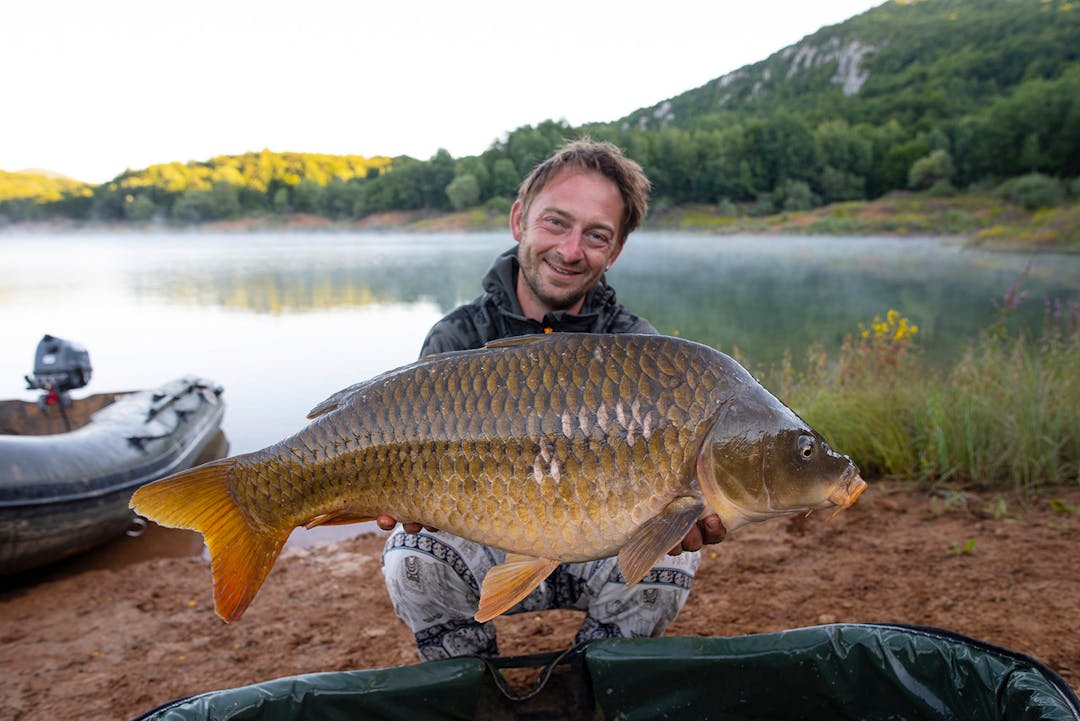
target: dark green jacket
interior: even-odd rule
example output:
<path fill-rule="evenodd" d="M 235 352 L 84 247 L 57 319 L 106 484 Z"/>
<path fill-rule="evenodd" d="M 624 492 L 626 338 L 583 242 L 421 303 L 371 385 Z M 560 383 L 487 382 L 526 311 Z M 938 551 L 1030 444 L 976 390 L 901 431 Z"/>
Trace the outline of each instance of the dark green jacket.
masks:
<path fill-rule="evenodd" d="M 542 323 L 525 317 L 516 298 L 515 289 L 519 267 L 516 245 L 497 258 L 483 280 L 484 294 L 469 303 L 456 308 L 433 326 L 422 346 L 421 357 L 435 353 L 479 348 L 491 340 L 524 335 L 542 333 L 549 329 L 562 332 L 619 333 L 657 333 L 656 329 L 646 320 L 630 312 L 617 302 L 615 292 L 603 279 L 586 295 L 581 314 L 576 315 L 561 311 L 546 314 Z"/>

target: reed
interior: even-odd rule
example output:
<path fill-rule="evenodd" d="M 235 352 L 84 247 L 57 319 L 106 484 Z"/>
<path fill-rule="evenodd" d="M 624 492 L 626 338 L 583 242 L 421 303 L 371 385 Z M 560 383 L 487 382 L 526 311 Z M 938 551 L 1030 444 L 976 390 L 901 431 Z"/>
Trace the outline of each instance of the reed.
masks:
<path fill-rule="evenodd" d="M 1024 493 L 1048 486 L 1080 483 L 1080 334 L 1076 330 L 1080 301 L 1048 306 L 1046 321 L 1039 337 L 1004 330 L 1007 307 L 1003 305 L 1002 321 L 985 330 L 951 369 L 929 371 L 918 354 L 917 329 L 895 310 L 846 338 L 836 357 L 829 359 L 821 348 L 813 349 L 799 368 L 789 360 L 765 374 L 766 385 L 773 384 L 804 418 L 862 467 L 866 474 L 912 480 L 930 486 L 954 482 L 992 489 L 1008 488 Z"/>

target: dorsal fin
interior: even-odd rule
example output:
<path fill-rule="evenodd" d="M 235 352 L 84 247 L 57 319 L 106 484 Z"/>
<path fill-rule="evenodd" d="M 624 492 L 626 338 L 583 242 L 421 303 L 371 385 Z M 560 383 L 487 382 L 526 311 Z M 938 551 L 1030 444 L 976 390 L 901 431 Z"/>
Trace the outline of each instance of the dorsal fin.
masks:
<path fill-rule="evenodd" d="M 369 381 L 365 381 L 348 387 L 333 394 L 310 410 L 305 418 L 310 419 L 314 419 L 337 408 L 356 390 Z"/>
<path fill-rule="evenodd" d="M 500 348 L 520 346 L 538 342 L 550 337 L 551 333 L 533 334 L 493 340 L 485 344 L 484 348 Z"/>

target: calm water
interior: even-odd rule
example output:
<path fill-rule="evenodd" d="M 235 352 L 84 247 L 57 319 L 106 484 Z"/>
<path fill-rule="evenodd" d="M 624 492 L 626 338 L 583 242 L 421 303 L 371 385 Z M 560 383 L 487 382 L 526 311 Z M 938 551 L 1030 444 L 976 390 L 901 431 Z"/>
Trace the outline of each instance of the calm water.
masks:
<path fill-rule="evenodd" d="M 428 328 L 449 309 L 480 294 L 480 277 L 511 240 L 507 234 L 150 234 L 23 235 L 0 233 L 0 398 L 34 399 L 21 379 L 32 370 L 34 350 L 44 332 L 77 341 L 88 348 L 94 372 L 86 393 L 148 387 L 191 372 L 223 384 L 227 406 L 224 427 L 234 453 L 256 450 L 304 427 L 306 411 L 338 389 L 415 359 Z M 1023 274 L 1030 294 L 1019 322 L 1038 326 L 1044 298 L 1073 298 L 1080 288 L 1080 258 L 970 253 L 932 239 L 765 237 L 714 237 L 685 234 L 636 233 L 609 276 L 623 301 L 662 330 L 730 351 L 737 346 L 753 368 L 776 362 L 787 348 L 798 354 L 815 340 L 833 347 L 859 324 L 895 307 L 920 326 L 920 339 L 932 359 L 947 359 L 995 317 L 992 302 Z M 202 545 L 197 535 L 154 528 L 141 539 L 122 538 L 74 562 L 119 565 L 130 559 L 191 553 Z M 373 529 L 372 524 L 297 530 L 288 543 L 307 546 Z"/>
<path fill-rule="evenodd" d="M 335 390 L 415 359 L 427 329 L 447 310 L 479 294 L 479 281 L 494 256 L 511 244 L 507 234 L 151 234 L 24 235 L 0 234 L 0 398 L 33 398 L 21 378 L 32 369 L 34 347 L 44 332 L 75 340 L 88 348 L 95 373 L 87 392 L 145 387 L 188 372 L 206 376 L 224 385 L 227 404 L 225 429 L 235 453 L 259 448 L 303 427 L 306 411 Z M 930 239 L 779 237 L 716 237 L 681 234 L 638 233 L 609 275 L 622 300 L 665 332 L 743 352 L 753 366 L 775 362 L 787 347 L 797 354 L 815 339 L 833 347 L 859 324 L 896 307 L 921 327 L 920 337 L 932 357 L 946 358 L 994 318 L 993 302 L 1027 269 L 1025 322 L 1038 326 L 1045 297 L 1073 297 L 1080 288 L 1080 257 L 977 254 Z"/>

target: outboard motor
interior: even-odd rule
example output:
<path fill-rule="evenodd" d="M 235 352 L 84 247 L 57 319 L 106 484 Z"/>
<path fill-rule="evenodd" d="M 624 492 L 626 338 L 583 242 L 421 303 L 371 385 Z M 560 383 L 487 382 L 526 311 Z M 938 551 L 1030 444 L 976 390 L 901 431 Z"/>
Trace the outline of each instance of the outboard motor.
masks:
<path fill-rule="evenodd" d="M 36 350 L 33 374 L 25 377 L 28 389 L 39 389 L 44 391 L 38 402 L 44 408 L 50 405 L 58 405 L 63 411 L 71 402 L 68 391 L 83 387 L 88 384 L 92 371 L 88 351 L 79 344 L 46 334 L 39 343 Z"/>

